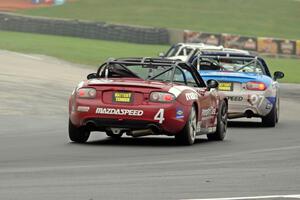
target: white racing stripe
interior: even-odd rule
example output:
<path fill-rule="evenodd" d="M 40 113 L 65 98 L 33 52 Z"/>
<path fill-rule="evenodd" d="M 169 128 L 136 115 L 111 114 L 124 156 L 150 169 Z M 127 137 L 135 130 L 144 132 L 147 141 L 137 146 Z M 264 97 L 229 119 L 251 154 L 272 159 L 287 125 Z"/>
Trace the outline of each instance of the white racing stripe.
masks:
<path fill-rule="evenodd" d="M 174 86 L 170 88 L 168 92 L 173 94 L 176 98 L 180 95 L 182 91 L 187 90 L 191 90 L 197 94 L 199 95 L 197 91 L 193 88 L 188 86 Z"/>
<path fill-rule="evenodd" d="M 261 196 L 256 196 L 242 197 L 238 197 L 222 198 L 214 198 L 198 199 L 182 199 L 185 200 L 239 200 L 256 199 L 264 199 L 281 198 L 293 198 L 300 199 L 300 194 L 296 194 L 292 195 L 277 195 Z"/>

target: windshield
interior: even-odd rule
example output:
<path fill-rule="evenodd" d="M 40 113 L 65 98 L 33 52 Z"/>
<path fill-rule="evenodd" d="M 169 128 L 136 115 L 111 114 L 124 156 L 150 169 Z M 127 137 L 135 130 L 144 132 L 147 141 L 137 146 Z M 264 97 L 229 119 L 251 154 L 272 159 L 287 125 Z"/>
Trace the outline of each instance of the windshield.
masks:
<path fill-rule="evenodd" d="M 193 48 L 189 47 L 183 47 L 180 45 L 176 45 L 178 46 L 174 46 L 169 49 L 165 56 L 166 57 L 182 56 L 190 56 L 192 54 L 193 50 Z"/>
<path fill-rule="evenodd" d="M 175 45 L 177 46 L 172 46 L 167 52 L 165 55 L 165 57 L 172 57 L 176 56 L 178 51 L 180 50 L 181 46 L 182 45 Z"/>
<path fill-rule="evenodd" d="M 231 58 L 211 59 L 201 58 L 200 60 L 195 63 L 200 70 L 214 70 L 218 71 L 237 72 L 254 73 L 261 74 L 265 74 L 264 68 L 260 62 L 259 60 L 253 59 L 236 59 Z"/>

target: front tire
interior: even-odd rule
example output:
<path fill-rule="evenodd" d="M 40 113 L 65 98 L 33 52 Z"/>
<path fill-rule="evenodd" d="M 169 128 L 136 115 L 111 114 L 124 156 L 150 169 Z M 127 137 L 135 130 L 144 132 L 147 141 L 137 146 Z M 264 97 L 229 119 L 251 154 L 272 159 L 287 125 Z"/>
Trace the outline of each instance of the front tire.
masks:
<path fill-rule="evenodd" d="M 194 144 L 196 136 L 197 122 L 197 115 L 196 110 L 194 106 L 192 106 L 190 114 L 187 122 L 183 129 L 179 134 L 175 135 L 175 139 L 177 144 L 184 145 L 190 145 Z"/>
<path fill-rule="evenodd" d="M 222 101 L 220 105 L 219 106 L 217 117 L 217 123 L 216 132 L 208 134 L 207 135 L 208 140 L 220 141 L 224 140 L 224 139 L 226 135 L 227 127 L 228 113 L 228 109 L 227 105 L 225 101 Z"/>
<path fill-rule="evenodd" d="M 89 131 L 82 127 L 77 127 L 73 124 L 72 123 L 70 119 L 69 121 L 69 137 L 71 141 L 78 143 L 85 143 L 88 139 L 90 135 L 90 131 Z"/>

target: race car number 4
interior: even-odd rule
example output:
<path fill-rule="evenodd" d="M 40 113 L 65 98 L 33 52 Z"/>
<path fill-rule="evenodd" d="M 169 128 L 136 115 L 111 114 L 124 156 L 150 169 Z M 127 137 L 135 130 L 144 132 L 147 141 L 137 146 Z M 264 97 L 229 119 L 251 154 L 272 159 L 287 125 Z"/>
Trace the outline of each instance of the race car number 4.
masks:
<path fill-rule="evenodd" d="M 164 109 L 159 109 L 159 110 L 154 117 L 154 120 L 158 120 L 161 125 L 165 119 L 164 116 Z"/>

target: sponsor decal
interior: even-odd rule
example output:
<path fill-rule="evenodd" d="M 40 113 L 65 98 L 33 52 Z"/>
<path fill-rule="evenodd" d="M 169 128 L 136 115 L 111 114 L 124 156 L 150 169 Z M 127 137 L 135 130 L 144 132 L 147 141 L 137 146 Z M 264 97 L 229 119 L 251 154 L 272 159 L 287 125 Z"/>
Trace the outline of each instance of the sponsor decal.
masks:
<path fill-rule="evenodd" d="M 194 93 L 190 92 L 192 93 L 188 93 L 184 94 L 186 95 L 186 100 L 197 100 L 198 99 L 198 95 L 195 93 Z"/>
<path fill-rule="evenodd" d="M 132 102 L 133 97 L 132 93 L 128 92 L 115 92 L 113 96 L 113 102 L 129 103 Z"/>
<path fill-rule="evenodd" d="M 142 116 L 144 112 L 143 110 L 124 109 L 107 108 L 101 108 L 101 107 L 96 109 L 96 114 L 100 114 L 115 115 L 120 115 L 137 116 Z"/>
<path fill-rule="evenodd" d="M 220 91 L 233 91 L 233 83 L 231 82 L 220 82 L 218 88 Z"/>
<path fill-rule="evenodd" d="M 184 118 L 184 114 L 183 109 L 179 108 L 177 109 L 176 110 L 176 118 L 179 119 Z"/>
<path fill-rule="evenodd" d="M 243 101 L 243 97 L 241 96 L 228 96 L 228 100 L 233 101 Z"/>
<path fill-rule="evenodd" d="M 202 117 L 208 117 L 212 115 L 215 115 L 216 113 L 216 108 L 211 107 L 207 109 L 203 109 L 202 112 Z"/>

